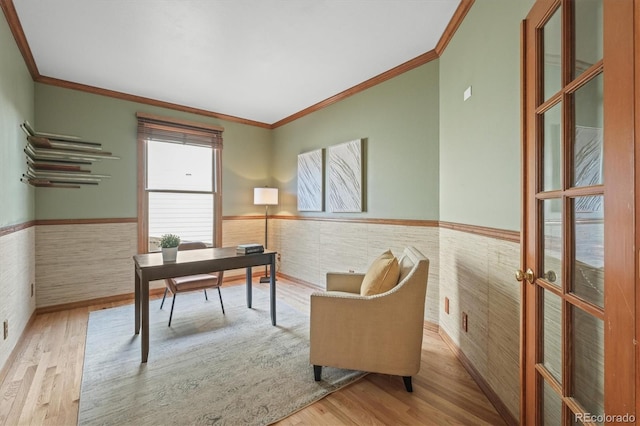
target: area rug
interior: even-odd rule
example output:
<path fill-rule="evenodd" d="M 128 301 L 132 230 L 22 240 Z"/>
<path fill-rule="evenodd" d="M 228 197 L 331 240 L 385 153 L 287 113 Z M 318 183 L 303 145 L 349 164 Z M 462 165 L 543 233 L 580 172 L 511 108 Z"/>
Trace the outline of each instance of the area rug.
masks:
<path fill-rule="evenodd" d="M 268 292 L 254 287 L 252 309 L 246 307 L 245 286 L 222 287 L 222 294 L 226 315 L 222 314 L 216 290 L 209 291 L 209 302 L 201 292 L 179 294 L 175 306 L 171 327 L 167 327 L 171 299 L 159 310 L 160 300 L 152 300 L 150 306 L 150 350 L 147 364 L 140 363 L 140 336 L 134 335 L 134 309 L 132 305 L 92 312 L 89 317 L 78 420 L 79 425 L 169 425 L 219 424 L 224 425 L 264 425 L 280 420 L 363 376 L 361 372 L 329 368 L 323 368 L 323 381 L 315 382 L 309 360 L 309 316 L 281 302 L 277 301 L 277 327 L 270 323 Z"/>

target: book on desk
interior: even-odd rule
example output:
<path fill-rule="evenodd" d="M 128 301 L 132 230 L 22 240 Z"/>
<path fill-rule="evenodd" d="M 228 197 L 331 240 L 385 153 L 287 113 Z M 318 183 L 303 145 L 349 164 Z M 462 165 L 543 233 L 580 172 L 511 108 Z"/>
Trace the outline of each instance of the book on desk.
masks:
<path fill-rule="evenodd" d="M 237 246 L 236 251 L 239 254 L 248 254 L 263 253 L 264 249 L 263 245 L 255 243 L 251 243 L 247 244 L 241 244 Z"/>

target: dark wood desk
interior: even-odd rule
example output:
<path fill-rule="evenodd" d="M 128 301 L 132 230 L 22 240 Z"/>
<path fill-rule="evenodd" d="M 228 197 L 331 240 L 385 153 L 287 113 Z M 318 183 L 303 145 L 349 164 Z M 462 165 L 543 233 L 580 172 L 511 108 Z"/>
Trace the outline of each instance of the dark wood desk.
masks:
<path fill-rule="evenodd" d="M 163 263 L 161 253 L 142 254 L 133 256 L 135 269 L 135 334 L 139 334 L 142 328 L 142 338 L 141 345 L 142 363 L 147 362 L 149 349 L 149 282 L 155 280 L 242 268 L 246 268 L 246 289 L 247 307 L 251 309 L 252 299 L 252 273 L 251 268 L 255 266 L 270 265 L 270 309 L 272 325 L 276 326 L 276 301 L 275 274 L 276 252 L 267 250 L 263 253 L 246 255 L 236 254 L 236 247 L 224 247 L 222 248 L 214 248 L 179 251 L 176 262 L 170 263 Z"/>

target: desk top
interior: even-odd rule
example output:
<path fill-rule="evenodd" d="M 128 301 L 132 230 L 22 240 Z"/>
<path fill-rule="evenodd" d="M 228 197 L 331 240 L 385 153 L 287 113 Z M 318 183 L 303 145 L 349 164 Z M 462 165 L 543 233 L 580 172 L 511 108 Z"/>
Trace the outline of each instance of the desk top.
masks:
<path fill-rule="evenodd" d="M 238 254 L 235 247 L 210 248 L 178 251 L 176 262 L 163 263 L 161 252 L 134 255 L 133 259 L 135 263 L 136 269 L 150 273 L 155 279 L 179 276 L 241 268 L 269 264 L 277 252 L 266 250 L 262 253 L 248 254 Z"/>

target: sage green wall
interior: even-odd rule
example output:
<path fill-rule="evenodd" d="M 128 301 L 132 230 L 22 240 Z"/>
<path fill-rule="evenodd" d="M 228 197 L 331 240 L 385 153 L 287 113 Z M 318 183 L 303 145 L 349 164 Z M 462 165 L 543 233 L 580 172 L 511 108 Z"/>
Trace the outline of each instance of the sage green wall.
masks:
<path fill-rule="evenodd" d="M 122 159 L 101 161 L 92 165 L 92 172 L 112 175 L 95 187 L 83 187 L 79 189 L 61 189 L 39 188 L 36 193 L 36 219 L 121 218 L 137 216 L 137 161 L 136 146 L 137 128 L 136 111 L 224 126 L 223 171 L 223 215 L 260 214 L 261 210 L 252 205 L 252 190 L 253 186 L 268 184 L 270 167 L 269 158 L 271 139 L 270 130 L 252 126 L 142 104 L 43 84 L 35 84 L 37 130 L 74 135 L 103 144 L 104 149 L 112 152 Z"/>
<path fill-rule="evenodd" d="M 440 59 L 440 220 L 516 231 L 520 230 L 520 169 L 520 24 L 533 4 L 533 0 L 483 0 L 475 2 Z M 463 102 L 463 93 L 468 86 L 472 86 L 472 98 Z"/>
<path fill-rule="evenodd" d="M 438 100 L 439 68 L 436 60 L 387 81 L 278 128 L 273 131 L 272 173 L 275 185 L 281 189 L 279 212 L 285 214 L 304 215 L 437 220 L 439 212 L 438 185 L 439 180 L 438 127 L 439 117 Z M 328 213 L 306 213 L 297 211 L 297 154 L 359 138 L 365 138 L 365 162 L 366 212 L 342 214 Z"/>
<path fill-rule="evenodd" d="M 27 185 L 20 182 L 20 178 L 26 167 L 23 149 L 26 141 L 25 136 L 19 126 L 24 120 L 34 123 L 34 84 L 18 49 L 4 16 L 0 16 L 0 227 L 26 222 L 34 218 L 34 190 Z"/>

